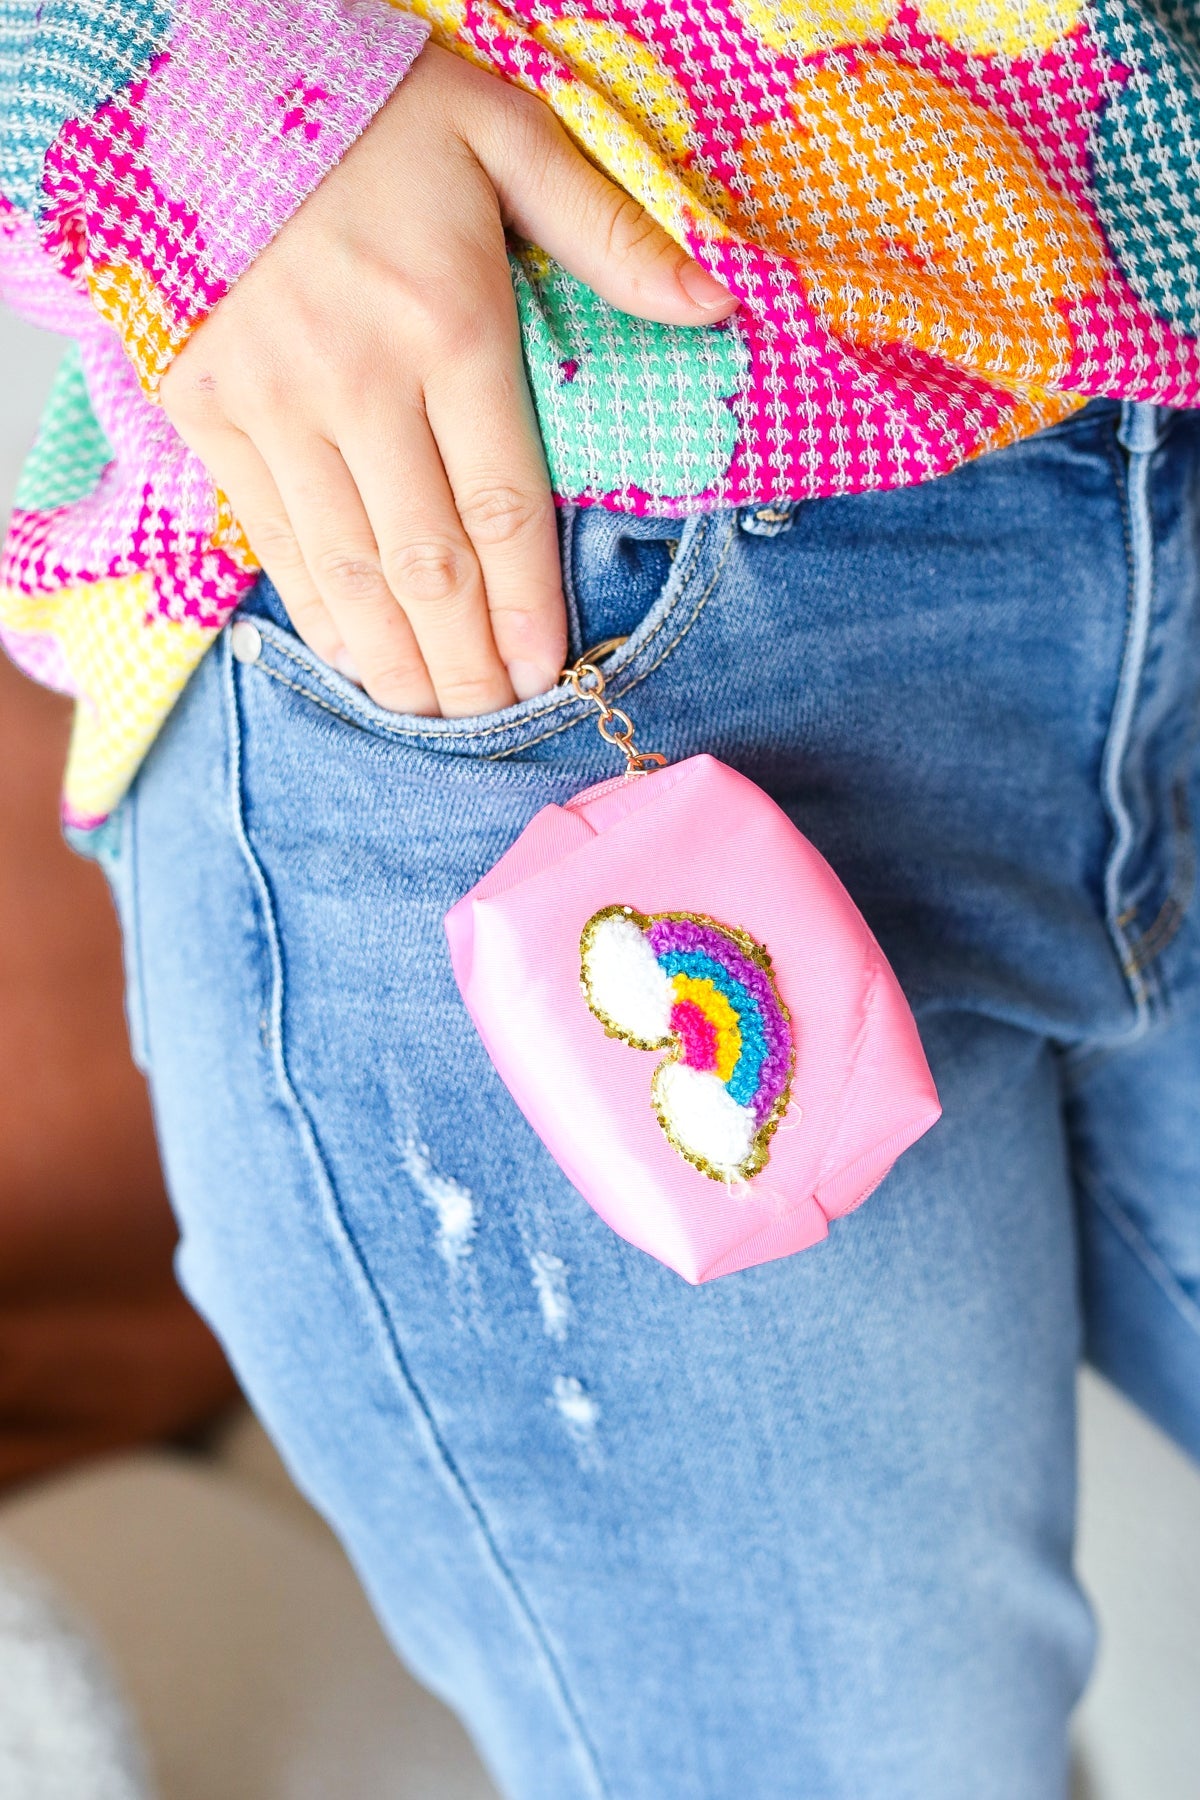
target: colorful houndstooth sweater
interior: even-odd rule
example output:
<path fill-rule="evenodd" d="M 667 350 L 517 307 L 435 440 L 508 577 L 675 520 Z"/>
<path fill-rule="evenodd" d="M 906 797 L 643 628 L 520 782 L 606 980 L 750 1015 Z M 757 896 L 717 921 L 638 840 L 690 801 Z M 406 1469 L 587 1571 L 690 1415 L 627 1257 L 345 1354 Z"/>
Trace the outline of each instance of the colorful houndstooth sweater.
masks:
<path fill-rule="evenodd" d="M 226 504 L 153 401 L 171 357 L 384 102 L 431 31 L 451 48 L 543 97 L 591 155 L 742 300 L 734 318 L 707 331 L 657 326 L 615 312 L 534 248 L 512 258 L 528 368 L 556 492 L 567 499 L 666 513 L 911 484 L 1055 420 L 1099 394 L 1200 405 L 1200 4 L 1193 0 L 421 0 L 405 12 L 378 0 L 0 0 L 0 297 L 72 340 L 19 492 L 0 571 L 0 636 L 30 673 L 80 699 L 65 791 L 67 818 L 88 827 L 113 809 L 194 667 L 256 574 Z"/>

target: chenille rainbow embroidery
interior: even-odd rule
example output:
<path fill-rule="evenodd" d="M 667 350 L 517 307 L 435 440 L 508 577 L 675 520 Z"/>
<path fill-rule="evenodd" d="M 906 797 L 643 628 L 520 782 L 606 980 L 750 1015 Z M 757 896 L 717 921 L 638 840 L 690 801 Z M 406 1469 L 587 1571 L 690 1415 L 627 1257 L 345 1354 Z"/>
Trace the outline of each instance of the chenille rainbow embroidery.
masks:
<path fill-rule="evenodd" d="M 651 1102 L 667 1139 L 678 1152 L 705 1175 L 724 1182 L 754 1177 L 768 1162 L 770 1140 L 789 1105 L 795 1053 L 791 1016 L 778 991 L 768 951 L 747 933 L 695 912 L 645 914 L 620 903 L 599 910 L 586 922 L 581 939 L 581 984 L 587 1004 L 607 1034 L 641 1050 L 667 1049 L 651 1080 Z"/>

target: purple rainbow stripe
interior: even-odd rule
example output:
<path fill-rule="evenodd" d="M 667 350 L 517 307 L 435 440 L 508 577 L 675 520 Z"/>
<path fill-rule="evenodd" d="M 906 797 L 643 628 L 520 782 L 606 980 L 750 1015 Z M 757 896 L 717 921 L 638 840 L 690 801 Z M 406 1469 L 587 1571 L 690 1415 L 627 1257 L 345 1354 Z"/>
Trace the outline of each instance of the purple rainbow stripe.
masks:
<path fill-rule="evenodd" d="M 759 1008 L 767 1050 L 760 1072 L 757 1090 L 751 1104 L 760 1126 L 788 1084 L 792 1053 L 792 1034 L 768 974 L 742 952 L 736 942 L 716 927 L 696 920 L 659 918 L 653 921 L 645 934 L 656 956 L 669 952 L 702 953 L 713 958 L 746 989 Z"/>

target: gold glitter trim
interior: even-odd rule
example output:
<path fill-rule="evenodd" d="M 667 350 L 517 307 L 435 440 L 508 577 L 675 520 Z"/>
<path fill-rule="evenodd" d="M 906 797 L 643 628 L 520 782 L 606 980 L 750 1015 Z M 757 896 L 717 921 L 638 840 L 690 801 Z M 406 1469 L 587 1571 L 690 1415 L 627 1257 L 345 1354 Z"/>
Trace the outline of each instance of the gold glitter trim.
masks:
<path fill-rule="evenodd" d="M 630 905 L 614 904 L 600 909 L 587 920 L 580 937 L 581 987 L 587 1005 L 608 1036 L 639 1050 L 668 1049 L 669 1053 L 656 1067 L 651 1080 L 651 1104 L 665 1137 L 679 1155 L 704 1175 L 725 1185 L 737 1178 L 749 1180 L 761 1172 L 769 1160 L 771 1139 L 789 1108 L 795 1068 L 796 1050 L 790 1010 L 780 995 L 769 951 L 745 930 L 725 924 L 709 915 L 688 911 L 672 911 L 644 914 Z M 680 1061 L 684 1047 L 680 1035 L 672 1029 L 657 1039 L 640 1039 L 619 1026 L 604 1010 L 593 994 L 588 969 L 589 954 L 600 926 L 612 918 L 627 920 L 644 933 L 656 921 L 687 922 L 710 928 L 726 938 L 765 975 L 789 1033 L 789 1053 L 786 1080 L 767 1117 L 756 1130 L 749 1155 L 732 1171 L 720 1169 L 684 1145 L 672 1129 L 658 1091 L 661 1074 L 670 1065 Z"/>

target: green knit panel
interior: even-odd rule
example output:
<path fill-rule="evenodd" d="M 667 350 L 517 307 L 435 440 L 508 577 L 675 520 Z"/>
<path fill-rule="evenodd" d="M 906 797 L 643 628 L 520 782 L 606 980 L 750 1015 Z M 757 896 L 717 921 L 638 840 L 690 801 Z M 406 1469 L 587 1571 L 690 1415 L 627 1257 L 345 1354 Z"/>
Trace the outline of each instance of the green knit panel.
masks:
<path fill-rule="evenodd" d="M 89 398 L 78 345 L 72 344 L 60 364 L 34 445 L 24 467 L 13 504 L 21 510 L 51 511 L 85 498 L 94 491 L 107 464 L 113 460 L 113 452 L 95 416 Z"/>
<path fill-rule="evenodd" d="M 733 406 L 749 380 L 749 354 L 733 320 L 717 327 L 692 328 L 647 322 L 615 309 L 541 253 L 533 250 L 510 257 L 528 373 L 554 489 L 566 498 L 622 495 L 631 487 L 662 497 L 696 496 L 715 486 L 725 476 L 737 442 L 737 424 Z"/>

